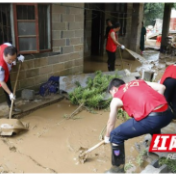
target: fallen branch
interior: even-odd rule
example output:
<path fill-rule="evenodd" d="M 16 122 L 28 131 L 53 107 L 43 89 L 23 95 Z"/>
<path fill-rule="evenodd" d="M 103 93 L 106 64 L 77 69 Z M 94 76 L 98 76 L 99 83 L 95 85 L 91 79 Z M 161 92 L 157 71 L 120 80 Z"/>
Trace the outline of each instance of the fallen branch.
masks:
<path fill-rule="evenodd" d="M 74 111 L 74 112 L 69 115 L 68 119 L 73 118 L 81 109 L 84 105 L 84 103 L 80 104 L 78 108 L 75 110 Z"/>

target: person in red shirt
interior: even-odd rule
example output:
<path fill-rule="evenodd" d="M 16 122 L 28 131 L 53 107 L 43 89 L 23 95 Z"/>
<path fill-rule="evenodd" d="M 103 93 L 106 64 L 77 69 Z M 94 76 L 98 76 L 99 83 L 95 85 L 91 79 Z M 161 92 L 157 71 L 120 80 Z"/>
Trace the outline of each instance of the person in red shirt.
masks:
<path fill-rule="evenodd" d="M 116 31 L 117 33 L 120 29 L 120 23 L 115 23 L 117 24 L 113 25 L 112 29 L 109 30 L 111 31 L 109 31 L 106 45 L 106 49 L 108 57 L 108 61 L 107 62 L 108 66 L 108 70 L 110 71 L 114 71 L 115 70 L 115 66 L 116 52 L 117 46 L 121 46 L 122 49 L 125 49 L 124 45 L 122 45 L 118 42 L 117 37 Z"/>
<path fill-rule="evenodd" d="M 12 68 L 12 66 L 16 64 L 16 57 L 19 61 L 23 62 L 24 60 L 24 56 L 22 55 L 20 55 L 17 57 L 17 51 L 16 47 L 13 46 L 9 43 L 5 43 L 1 45 L 0 46 L 0 87 L 2 87 L 6 96 L 7 103 L 10 109 L 11 101 L 11 100 L 15 100 L 15 94 L 14 96 L 10 80 L 10 72 Z M 13 108 L 13 111 L 20 112 L 18 111 L 22 111 L 21 110 L 17 108 Z"/>
<path fill-rule="evenodd" d="M 176 119 L 176 63 L 171 65 L 166 68 L 164 73 L 160 81 L 161 84 L 165 85 L 166 89 L 164 93 L 164 95 L 169 105 L 172 109 L 174 113 L 175 117 L 174 119 Z"/>
<path fill-rule="evenodd" d="M 112 162 L 113 167 L 105 173 L 124 173 L 125 155 L 124 141 L 144 134 L 148 133 L 152 135 L 161 133 L 161 129 L 170 123 L 174 116 L 170 109 L 166 100 L 163 95 L 165 88 L 165 86 L 161 84 L 152 82 L 146 82 L 143 80 L 136 80 L 126 83 L 122 79 L 114 78 L 110 83 L 108 89 L 113 98 L 110 104 L 110 111 L 105 137 L 105 143 L 111 143 L 112 153 Z M 115 128 L 117 113 L 119 108 L 121 108 L 128 113 L 128 116 L 133 117 Z"/>

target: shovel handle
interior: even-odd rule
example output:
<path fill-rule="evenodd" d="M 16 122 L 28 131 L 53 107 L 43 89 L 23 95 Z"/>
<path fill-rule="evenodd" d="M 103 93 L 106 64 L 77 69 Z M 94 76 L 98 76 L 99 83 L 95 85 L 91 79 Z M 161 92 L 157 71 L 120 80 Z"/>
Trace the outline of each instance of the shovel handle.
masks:
<path fill-rule="evenodd" d="M 14 100 L 12 100 L 11 103 L 9 114 L 9 119 L 13 118 L 12 117 L 12 112 L 13 108 Z"/>
<path fill-rule="evenodd" d="M 103 140 L 94 146 L 90 148 L 81 155 L 83 155 L 88 153 L 97 148 L 106 142 Z"/>
<path fill-rule="evenodd" d="M 17 74 L 15 83 L 13 93 L 15 94 L 17 86 L 17 83 L 18 79 L 21 66 L 22 62 L 20 62 L 19 65 Z M 12 117 L 12 112 L 13 108 L 14 100 L 12 100 L 11 103 L 9 115 L 9 119 L 13 118 Z"/>

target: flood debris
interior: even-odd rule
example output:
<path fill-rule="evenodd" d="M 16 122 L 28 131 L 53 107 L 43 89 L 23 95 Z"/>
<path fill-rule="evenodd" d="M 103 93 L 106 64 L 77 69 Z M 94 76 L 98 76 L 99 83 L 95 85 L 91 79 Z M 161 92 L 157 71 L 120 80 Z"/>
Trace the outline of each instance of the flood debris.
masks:
<path fill-rule="evenodd" d="M 72 118 L 77 114 L 80 112 L 78 111 L 81 111 L 84 106 L 84 103 L 83 103 L 79 105 L 79 107 L 68 116 L 67 119 L 71 119 Z"/>
<path fill-rule="evenodd" d="M 81 163 L 81 164 L 85 163 L 86 160 L 88 155 L 83 153 L 86 153 L 84 152 L 88 150 L 88 148 L 80 147 L 78 151 L 78 157 L 75 159 L 79 162 L 77 163 Z"/>
<path fill-rule="evenodd" d="M 110 81 L 114 78 L 119 78 L 123 77 L 124 81 L 128 82 L 135 79 L 135 75 L 139 76 L 140 75 L 136 73 L 132 73 L 128 70 L 126 69 L 122 71 L 106 72 L 97 71 L 93 74 L 84 74 L 71 76 L 63 77 L 60 78 L 60 88 L 61 92 L 64 88 L 64 91 L 68 93 L 70 102 L 74 105 L 79 105 L 78 108 L 69 115 L 63 116 L 67 119 L 71 119 L 83 109 L 83 108 L 88 109 L 86 108 L 99 109 L 97 110 L 102 109 L 109 107 L 110 102 L 111 98 L 110 94 L 106 92 L 108 86 Z"/>

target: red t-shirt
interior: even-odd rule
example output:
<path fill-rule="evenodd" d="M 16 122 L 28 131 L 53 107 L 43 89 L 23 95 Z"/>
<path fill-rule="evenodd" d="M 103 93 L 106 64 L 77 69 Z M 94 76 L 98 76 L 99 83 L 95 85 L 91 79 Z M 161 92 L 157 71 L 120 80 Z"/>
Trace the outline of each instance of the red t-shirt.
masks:
<path fill-rule="evenodd" d="M 9 77 L 9 70 L 7 64 L 4 60 L 3 56 L 4 50 L 7 46 L 8 47 L 9 46 L 5 44 L 1 44 L 3 45 L 0 45 L 0 65 L 5 71 L 5 77 L 4 81 L 7 82 Z M 1 83 L 0 86 L 1 88 Z"/>
<path fill-rule="evenodd" d="M 122 108 L 127 112 L 130 117 L 133 117 L 138 121 L 142 120 L 144 118 L 150 113 L 158 106 L 167 104 L 167 102 L 164 96 L 160 94 L 148 85 L 145 81 L 141 80 L 135 80 L 120 86 L 117 92 L 115 93 L 114 98 L 118 98 L 122 100 L 123 104 L 123 106 Z"/>
<path fill-rule="evenodd" d="M 114 42 L 110 35 L 112 32 L 115 32 L 113 29 L 111 29 L 108 34 L 107 42 L 106 46 L 106 50 L 111 52 L 115 52 L 117 48 L 117 46 Z M 116 33 L 115 34 L 117 40 L 117 36 Z"/>
<path fill-rule="evenodd" d="M 161 79 L 160 83 L 163 84 L 166 78 L 170 78 L 168 77 L 176 79 L 176 65 L 171 65 L 167 67 Z"/>

